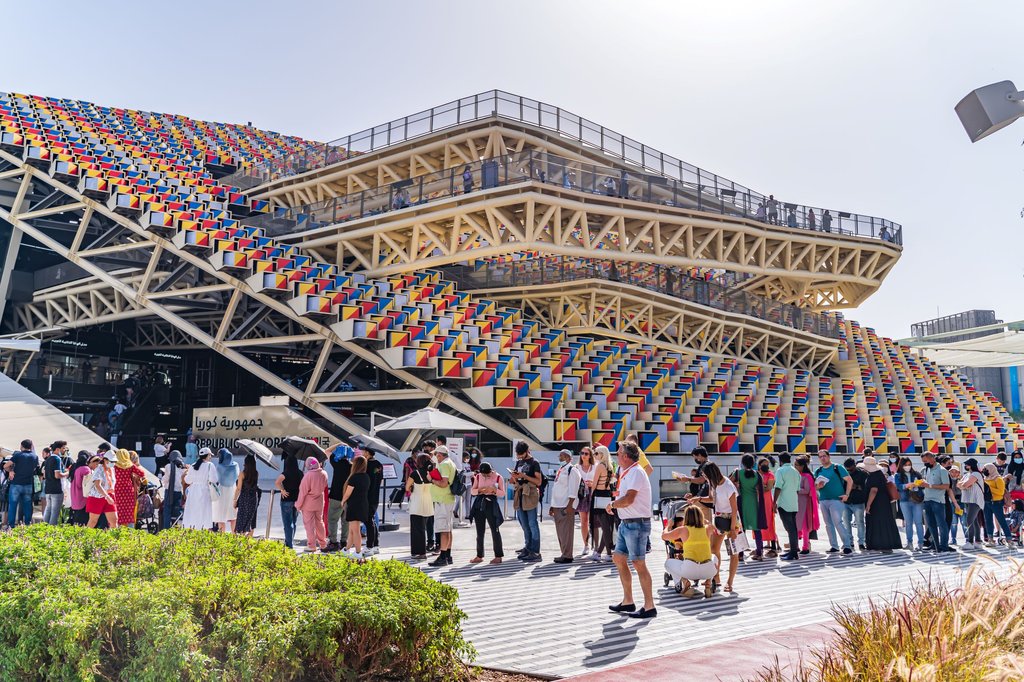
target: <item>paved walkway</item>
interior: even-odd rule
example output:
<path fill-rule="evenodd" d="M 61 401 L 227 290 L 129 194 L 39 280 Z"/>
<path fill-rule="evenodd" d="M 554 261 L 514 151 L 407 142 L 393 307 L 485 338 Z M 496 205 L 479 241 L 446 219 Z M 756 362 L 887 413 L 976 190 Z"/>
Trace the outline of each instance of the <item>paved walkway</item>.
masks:
<path fill-rule="evenodd" d="M 694 679 L 742 680 L 778 654 L 798 653 L 825 640 L 832 604 L 858 605 L 870 597 L 885 597 L 921 578 L 957 582 L 981 554 L 1006 564 L 1012 558 L 1024 559 L 1024 551 L 1001 549 L 939 555 L 898 551 L 890 555 L 859 553 L 849 556 L 823 554 L 828 543 L 816 540 L 813 552 L 794 563 L 771 561 L 741 563 L 733 594 L 689 601 L 663 585 L 664 545 L 652 534 L 653 552 L 647 560 L 655 577 L 657 619 L 637 621 L 608 612 L 607 605 L 619 602 L 620 586 L 613 564 L 578 561 L 565 566 L 550 562 L 558 553 L 552 521 L 541 522 L 543 563 L 527 564 L 515 560 L 516 550 L 522 546 L 522 534 L 515 520 L 502 525 L 506 562 L 497 566 L 468 563 L 475 553 L 475 529 L 456 528 L 452 566 L 439 569 L 426 566 L 426 562 L 410 562 L 435 578 L 459 588 L 461 608 L 466 612 L 465 630 L 478 652 L 478 665 L 559 678 L 581 676 L 585 680 L 679 680 L 681 670 Z M 381 534 L 381 557 L 409 561 L 407 514 L 388 510 L 388 518 L 397 517 L 402 529 Z M 270 537 L 280 539 L 283 535 L 276 503 Z M 260 514 L 260 537 L 265 529 L 266 499 Z M 721 661 L 726 650 L 731 664 L 723 669 Z M 297 539 L 305 538 L 300 520 Z"/>

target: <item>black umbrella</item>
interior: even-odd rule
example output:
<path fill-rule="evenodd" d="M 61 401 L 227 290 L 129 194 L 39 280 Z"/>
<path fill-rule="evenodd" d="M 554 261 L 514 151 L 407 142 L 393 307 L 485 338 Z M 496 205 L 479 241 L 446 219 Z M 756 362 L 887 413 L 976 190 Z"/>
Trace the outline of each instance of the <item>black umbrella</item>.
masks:
<path fill-rule="evenodd" d="M 327 460 L 328 455 L 319 444 L 312 440 L 294 436 L 289 436 L 283 440 L 280 446 L 282 453 L 286 456 L 291 455 L 300 461 L 304 461 L 310 457 L 316 457 L 318 461 L 322 464 Z"/>

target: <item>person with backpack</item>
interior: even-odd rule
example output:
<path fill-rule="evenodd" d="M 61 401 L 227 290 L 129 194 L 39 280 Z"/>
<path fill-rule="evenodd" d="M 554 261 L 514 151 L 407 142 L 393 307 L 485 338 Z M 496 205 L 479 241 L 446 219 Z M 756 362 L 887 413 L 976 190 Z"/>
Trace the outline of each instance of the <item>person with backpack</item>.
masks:
<path fill-rule="evenodd" d="M 538 515 L 542 491 L 543 476 L 540 465 L 532 456 L 528 445 L 523 440 L 516 443 L 515 452 L 517 460 L 514 470 L 510 471 L 510 479 L 515 488 L 513 501 L 517 519 L 524 533 L 524 548 L 517 554 L 520 560 L 526 562 L 541 561 Z"/>
<path fill-rule="evenodd" d="M 464 484 L 448 454 L 447 446 L 438 446 L 432 451 L 438 462 L 430 474 L 433 485 L 431 490 L 434 512 L 434 531 L 440 535 L 440 552 L 437 559 L 427 565 L 438 567 L 453 564 L 451 553 L 455 498 L 462 493 Z"/>
<path fill-rule="evenodd" d="M 559 467 L 554 476 L 551 495 L 549 514 L 554 521 L 561 555 L 554 559 L 554 563 L 562 564 L 573 563 L 573 545 L 575 509 L 581 496 L 581 488 L 584 488 L 580 472 L 572 462 L 572 452 L 563 448 L 559 453 Z"/>
<path fill-rule="evenodd" d="M 823 449 L 818 452 L 819 465 L 813 472 L 815 486 L 818 493 L 818 505 L 824 519 L 830 546 L 828 553 L 837 553 L 841 550 L 844 555 L 851 555 L 853 541 L 852 530 L 843 513 L 853 487 L 853 479 L 847 470 L 832 462 L 830 453 Z"/>
<path fill-rule="evenodd" d="M 490 564 L 501 564 L 503 559 L 503 545 L 499 528 L 504 519 L 498 500 L 505 495 L 505 484 L 503 478 L 493 471 L 489 463 L 484 462 L 477 473 L 473 476 L 472 494 L 474 499 L 470 514 L 476 525 L 476 556 L 469 562 L 474 564 L 482 562 L 484 553 L 484 534 L 486 526 L 490 526 L 494 556 Z"/>

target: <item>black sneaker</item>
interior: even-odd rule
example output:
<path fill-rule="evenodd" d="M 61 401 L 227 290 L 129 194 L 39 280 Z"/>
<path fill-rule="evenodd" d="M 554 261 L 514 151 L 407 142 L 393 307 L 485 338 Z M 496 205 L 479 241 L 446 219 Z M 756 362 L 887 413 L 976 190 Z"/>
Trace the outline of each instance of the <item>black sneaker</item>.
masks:
<path fill-rule="evenodd" d="M 342 549 L 340 545 L 336 542 L 329 542 L 327 546 L 323 550 L 323 552 L 328 553 L 337 552 Z"/>
<path fill-rule="evenodd" d="M 558 557 L 553 560 L 554 563 L 559 564 L 565 564 L 572 563 L 573 559 L 570 557 Z"/>
<path fill-rule="evenodd" d="M 860 544 L 859 547 L 860 550 L 865 551 L 867 550 L 866 544 Z"/>
<path fill-rule="evenodd" d="M 646 619 L 653 618 L 657 616 L 657 611 L 655 607 L 649 610 L 642 608 L 638 611 L 627 613 L 628 617 L 639 619 Z"/>
<path fill-rule="evenodd" d="M 433 567 L 438 567 L 450 565 L 451 561 L 444 556 L 438 556 L 438 558 L 433 561 L 428 563 L 427 565 Z"/>
<path fill-rule="evenodd" d="M 538 553 L 532 553 L 524 556 L 519 560 L 530 563 L 542 561 L 542 555 Z"/>
<path fill-rule="evenodd" d="M 843 555 L 849 555 L 853 553 L 853 552 L 852 548 L 848 547 L 847 547 L 842 550 Z"/>
<path fill-rule="evenodd" d="M 634 604 L 630 604 L 626 605 L 620 603 L 616 605 L 612 605 L 608 607 L 610 611 L 618 613 L 627 613 L 636 611 L 636 608 Z"/>
<path fill-rule="evenodd" d="M 832 554 L 837 553 L 841 552 L 840 551 L 839 549 L 833 547 L 833 548 L 828 549 L 826 553 Z"/>

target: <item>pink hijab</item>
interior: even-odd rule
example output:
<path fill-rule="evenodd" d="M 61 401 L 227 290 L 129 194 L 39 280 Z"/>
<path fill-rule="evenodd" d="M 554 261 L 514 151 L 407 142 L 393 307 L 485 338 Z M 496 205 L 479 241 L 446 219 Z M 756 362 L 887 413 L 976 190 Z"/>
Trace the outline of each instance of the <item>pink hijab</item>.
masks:
<path fill-rule="evenodd" d="M 802 476 L 807 482 L 810 488 L 810 493 L 808 496 L 808 504 L 806 505 L 804 517 L 798 520 L 798 527 L 816 530 L 820 529 L 820 521 L 817 490 L 813 476 L 809 473 L 803 473 Z"/>

